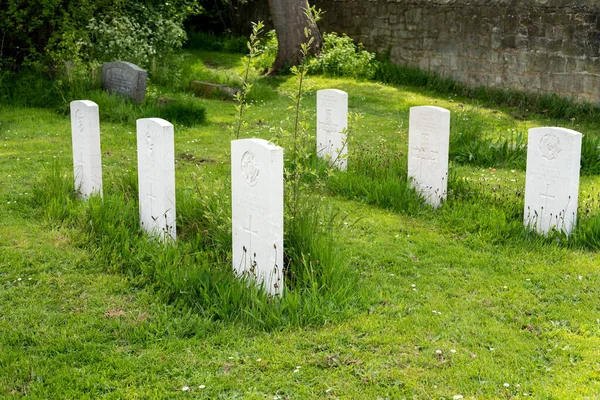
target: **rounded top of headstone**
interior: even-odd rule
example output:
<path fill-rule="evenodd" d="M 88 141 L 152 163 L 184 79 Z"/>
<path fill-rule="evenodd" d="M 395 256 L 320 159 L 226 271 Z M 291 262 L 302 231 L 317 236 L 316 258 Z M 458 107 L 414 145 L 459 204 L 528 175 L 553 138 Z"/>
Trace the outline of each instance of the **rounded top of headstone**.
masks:
<path fill-rule="evenodd" d="M 107 62 L 103 63 L 103 69 L 118 68 L 128 67 L 129 68 L 136 71 L 142 72 L 146 72 L 147 71 L 134 64 L 129 62 L 123 61 L 115 61 L 113 62 Z"/>
<path fill-rule="evenodd" d="M 146 123 L 150 123 L 155 124 L 161 127 L 173 127 L 173 126 L 170 122 L 165 120 L 161 118 L 143 118 L 145 119 L 140 119 L 136 120 L 137 124 Z"/>
<path fill-rule="evenodd" d="M 556 134 L 573 136 L 574 137 L 581 136 L 583 135 L 579 132 L 571 129 L 559 127 L 539 127 L 535 128 L 530 128 L 529 131 L 530 134 L 538 134 L 551 133 Z"/>
<path fill-rule="evenodd" d="M 98 106 L 95 102 L 88 100 L 75 100 L 70 103 L 71 107 L 76 106 L 95 107 L 97 108 Z"/>
<path fill-rule="evenodd" d="M 420 112 L 427 111 L 433 111 L 446 114 L 450 114 L 449 110 L 442 107 L 436 106 L 414 106 L 416 107 L 411 107 L 410 109 L 411 113 L 413 110 L 417 112 L 422 111 Z"/>
<path fill-rule="evenodd" d="M 344 91 L 337 89 L 322 89 L 317 91 L 317 95 L 322 94 L 330 94 L 328 93 L 334 94 L 339 96 L 343 96 L 347 97 L 348 95 L 348 93 Z"/>
<path fill-rule="evenodd" d="M 283 149 L 279 146 L 278 146 L 271 142 L 264 139 L 256 138 L 249 138 L 247 139 L 240 139 L 234 140 L 233 139 L 232 144 L 241 145 L 245 144 L 247 145 L 251 145 L 263 147 L 266 149 L 270 150 L 277 149 Z"/>

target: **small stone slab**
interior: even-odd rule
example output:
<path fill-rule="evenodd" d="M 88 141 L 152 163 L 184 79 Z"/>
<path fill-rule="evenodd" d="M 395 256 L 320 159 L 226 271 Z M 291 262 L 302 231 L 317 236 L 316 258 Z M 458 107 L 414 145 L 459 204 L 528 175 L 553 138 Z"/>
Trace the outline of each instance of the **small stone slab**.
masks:
<path fill-rule="evenodd" d="M 176 239 L 176 213 L 175 180 L 174 135 L 173 125 L 167 121 L 159 118 L 137 119 L 137 137 L 138 171 L 140 221 L 142 229 L 152 236 L 167 241 Z"/>
<path fill-rule="evenodd" d="M 326 89 L 317 91 L 317 155 L 321 158 L 330 161 L 334 167 L 344 171 L 347 169 L 347 136 L 346 131 L 348 124 L 347 120 L 348 110 L 348 93 L 337 89 Z"/>
<path fill-rule="evenodd" d="M 576 223 L 578 200 L 582 134 L 573 130 L 556 127 L 543 127 L 529 129 L 528 140 L 524 218 L 524 224 L 543 236 L 554 229 L 569 234 L 574 228 Z"/>
<path fill-rule="evenodd" d="M 231 141 L 232 173 L 232 237 L 233 267 L 236 274 L 262 285 L 270 295 L 281 295 L 284 287 L 283 269 L 284 265 L 283 254 L 283 149 L 263 139 L 244 139 Z"/>
<path fill-rule="evenodd" d="M 87 100 L 80 100 L 70 102 L 71 122 L 75 187 L 78 193 L 79 197 L 86 199 L 95 194 L 102 196 L 102 161 L 100 140 L 99 111 L 97 103 Z"/>
<path fill-rule="evenodd" d="M 224 84 L 218 84 L 209 82 L 195 81 L 191 81 L 189 87 L 194 94 L 195 95 L 200 97 L 209 98 L 219 97 L 226 98 L 234 98 L 236 94 L 242 90 L 238 88 L 233 88 L 228 86 Z"/>
<path fill-rule="evenodd" d="M 142 69 L 136 65 L 128 62 L 117 61 L 113 62 L 104 63 L 102 67 L 102 80 L 103 88 L 110 93 L 114 93 L 133 100 L 139 103 L 143 102 L 145 98 L 147 82 L 147 71 Z"/>
<path fill-rule="evenodd" d="M 413 186 L 426 202 L 436 208 L 447 198 L 448 162 L 450 127 L 450 111 L 441 107 L 429 106 L 421 106 L 410 108 L 409 129 L 408 167 L 408 176 L 412 181 Z"/>

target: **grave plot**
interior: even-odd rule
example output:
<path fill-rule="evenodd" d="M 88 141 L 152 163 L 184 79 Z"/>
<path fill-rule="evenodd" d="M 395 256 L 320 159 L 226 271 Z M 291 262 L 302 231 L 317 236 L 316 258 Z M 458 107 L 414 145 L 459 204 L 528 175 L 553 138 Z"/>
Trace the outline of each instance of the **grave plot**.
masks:
<path fill-rule="evenodd" d="M 317 91 L 317 155 L 321 158 L 328 160 L 335 167 L 344 171 L 347 169 L 347 136 L 345 132 L 347 128 L 348 100 L 348 93 L 337 89 L 326 89 Z"/>
<path fill-rule="evenodd" d="M 84 100 L 79 101 L 74 101 L 70 103 L 73 160 L 75 183 L 75 187 L 80 197 L 86 199 L 95 194 L 102 196 L 102 167 L 98 105 L 92 101 Z"/>
<path fill-rule="evenodd" d="M 575 228 L 577 213 L 582 134 L 566 128 L 550 127 L 529 129 L 528 140 L 524 218 L 525 225 L 533 229 L 540 234 L 548 234 L 553 228 L 568 234 Z"/>
<path fill-rule="evenodd" d="M 266 291 L 273 295 L 280 295 L 284 289 L 283 265 L 283 148 L 261 139 L 244 139 L 231 141 L 232 225 L 232 238 L 233 266 L 235 273 L 253 280 L 258 284 L 263 284 Z"/>
<path fill-rule="evenodd" d="M 429 204 L 436 208 L 446 199 L 448 175 L 448 161 L 450 126 L 450 111 L 440 107 L 426 106 L 410 108 L 409 127 L 408 170 L 408 176 L 412 181 L 412 185 L 425 200 Z"/>
<path fill-rule="evenodd" d="M 174 149 L 174 127 L 169 122 L 159 118 L 137 119 L 137 142 L 140 221 L 142 229 L 151 235 L 162 240 L 176 240 L 176 209 L 175 186 Z"/>

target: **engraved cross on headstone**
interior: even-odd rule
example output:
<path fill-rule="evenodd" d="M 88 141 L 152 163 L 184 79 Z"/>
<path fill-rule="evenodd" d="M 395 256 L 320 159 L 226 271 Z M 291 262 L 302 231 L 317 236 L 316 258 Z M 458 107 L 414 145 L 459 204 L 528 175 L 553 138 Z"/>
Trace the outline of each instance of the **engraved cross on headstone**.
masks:
<path fill-rule="evenodd" d="M 150 184 L 150 189 L 148 195 L 147 193 L 147 197 L 150 201 L 150 206 L 151 216 L 156 222 L 156 220 L 158 217 L 159 216 L 154 216 L 153 209 L 154 202 L 157 200 L 157 197 L 152 194 L 153 192 L 152 187 L 153 189 L 153 184 Z"/>
<path fill-rule="evenodd" d="M 249 246 L 248 253 L 249 251 L 251 257 L 253 256 L 252 249 L 252 236 L 257 236 L 257 232 L 256 230 L 252 230 L 252 215 L 250 215 L 249 218 L 249 225 L 248 227 L 244 227 L 244 232 L 249 234 Z"/>
<path fill-rule="evenodd" d="M 413 156 L 415 158 L 419 161 L 418 167 L 420 172 L 422 172 L 422 165 L 423 161 L 437 162 L 437 156 L 438 152 L 436 151 L 426 149 L 424 145 L 420 147 L 415 147 L 411 148 L 416 152 Z"/>
<path fill-rule="evenodd" d="M 548 214 L 548 200 L 550 199 L 554 201 L 555 199 L 555 195 L 553 195 L 549 194 L 549 188 L 550 184 L 547 184 L 546 187 L 545 193 L 540 193 L 540 197 L 544 199 L 544 205 L 542 211 L 542 216 L 546 214 Z"/>

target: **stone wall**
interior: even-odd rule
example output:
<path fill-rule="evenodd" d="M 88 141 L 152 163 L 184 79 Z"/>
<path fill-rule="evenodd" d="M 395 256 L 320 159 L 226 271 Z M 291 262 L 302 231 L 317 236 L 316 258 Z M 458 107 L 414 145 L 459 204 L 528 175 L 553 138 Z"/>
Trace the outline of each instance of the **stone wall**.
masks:
<path fill-rule="evenodd" d="M 320 24 L 324 31 L 344 32 L 372 51 L 382 52 L 390 51 L 392 62 L 403 65 L 414 66 L 472 85 L 515 89 L 541 93 L 555 93 L 595 102 L 600 99 L 600 2 L 595 0 L 359 0 L 314 0 L 316 6 L 326 11 Z"/>

